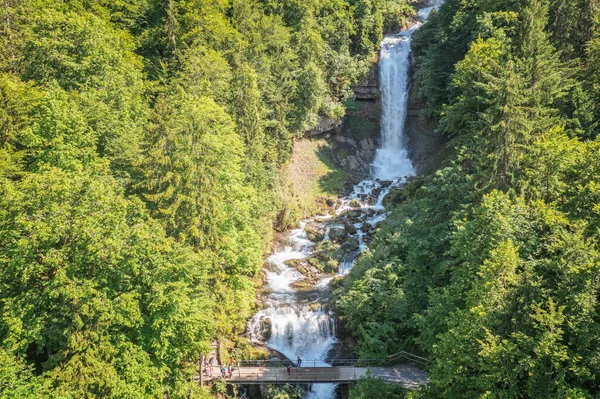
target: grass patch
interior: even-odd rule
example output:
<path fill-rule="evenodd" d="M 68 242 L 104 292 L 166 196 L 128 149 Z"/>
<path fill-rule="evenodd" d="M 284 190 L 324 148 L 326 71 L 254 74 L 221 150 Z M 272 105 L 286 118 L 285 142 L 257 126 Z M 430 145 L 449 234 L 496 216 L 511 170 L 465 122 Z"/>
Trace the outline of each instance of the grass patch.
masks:
<path fill-rule="evenodd" d="M 280 197 L 281 203 L 276 225 L 276 230 L 283 231 L 293 226 L 300 220 L 324 212 L 327 208 L 327 199 L 339 196 L 350 175 L 336 166 L 329 156 L 330 149 L 326 141 L 321 139 L 299 139 L 294 142 L 293 153 L 291 160 L 281 175 L 280 184 Z"/>

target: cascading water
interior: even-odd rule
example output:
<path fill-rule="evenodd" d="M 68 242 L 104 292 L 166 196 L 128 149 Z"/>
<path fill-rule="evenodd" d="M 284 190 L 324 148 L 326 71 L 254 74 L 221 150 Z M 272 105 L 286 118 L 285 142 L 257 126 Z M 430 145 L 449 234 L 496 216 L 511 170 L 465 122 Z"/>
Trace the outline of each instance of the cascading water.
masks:
<path fill-rule="evenodd" d="M 293 361 L 298 357 L 306 360 L 324 360 L 336 341 L 334 313 L 327 307 L 330 293 L 328 283 L 334 276 L 323 276 L 316 285 L 308 290 L 297 290 L 291 285 L 306 278 L 294 268 L 294 263 L 306 264 L 315 250 L 315 243 L 309 240 L 304 230 L 306 223 L 315 223 L 326 229 L 325 240 L 329 240 L 329 233 L 332 228 L 339 228 L 341 219 L 355 226 L 350 236 L 358 242 L 358 248 L 344 254 L 339 265 L 339 274 L 345 274 L 349 272 L 358 256 L 366 247 L 365 239 L 370 231 L 387 216 L 383 207 L 383 199 L 392 188 L 404 182 L 405 178 L 416 174 L 409 158 L 403 133 L 408 101 L 410 38 L 419 25 L 399 34 L 386 36 L 382 42 L 380 58 L 380 87 L 382 95 L 382 144 L 376 155 L 372 165 L 372 177 L 356 185 L 352 194 L 341 201 L 334 215 L 329 218 L 310 219 L 301 223 L 300 228 L 289 232 L 283 248 L 268 258 L 266 274 L 269 292 L 264 298 L 264 307 L 248 322 L 248 330 L 253 341 L 264 342 L 271 348 L 280 352 Z M 310 399 L 330 399 L 335 397 L 335 384 L 314 384 L 306 397 Z M 429 7 L 419 11 L 420 18 L 424 21 L 434 7 Z M 436 0 L 435 7 L 442 1 Z"/>

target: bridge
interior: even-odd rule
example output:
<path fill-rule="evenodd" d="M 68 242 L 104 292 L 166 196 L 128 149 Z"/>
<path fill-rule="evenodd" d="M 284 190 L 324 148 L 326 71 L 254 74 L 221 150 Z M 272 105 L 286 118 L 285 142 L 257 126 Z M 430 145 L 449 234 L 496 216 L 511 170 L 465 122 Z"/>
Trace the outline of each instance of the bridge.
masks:
<path fill-rule="evenodd" d="M 354 359 L 332 360 L 327 363 L 321 360 L 303 360 L 300 367 L 293 367 L 288 371 L 287 366 L 294 364 L 288 361 L 275 360 L 257 361 L 241 361 L 231 375 L 225 378 L 226 382 L 232 384 L 286 384 L 290 383 L 299 384 L 328 383 L 354 383 L 361 377 L 365 376 L 369 373 L 371 377 L 379 378 L 392 383 L 398 383 L 409 389 L 417 389 L 428 382 L 427 374 L 414 364 L 425 365 L 430 361 L 424 358 L 404 352 L 383 359 L 361 360 Z M 213 366 L 210 372 L 211 376 L 205 379 L 220 378 L 220 366 Z M 399 364 L 402 360 L 405 364 Z"/>

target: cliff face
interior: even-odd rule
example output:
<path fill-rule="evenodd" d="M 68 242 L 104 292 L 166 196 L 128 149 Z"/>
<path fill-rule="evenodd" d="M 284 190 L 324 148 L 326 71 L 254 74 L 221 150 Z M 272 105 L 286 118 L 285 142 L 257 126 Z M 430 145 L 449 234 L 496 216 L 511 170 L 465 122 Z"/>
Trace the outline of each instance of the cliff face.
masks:
<path fill-rule="evenodd" d="M 444 149 L 447 139 L 443 136 L 436 133 L 437 125 L 437 121 L 427 115 L 428 104 L 418 96 L 418 85 L 417 74 L 418 66 L 413 54 L 411 52 L 411 73 L 408 108 L 405 126 L 405 133 L 408 139 L 409 154 L 418 174 L 428 174 L 438 169 L 444 156 Z"/>
<path fill-rule="evenodd" d="M 345 117 L 340 121 L 325 117 L 321 117 L 318 126 L 306 133 L 307 137 L 317 136 L 327 139 L 331 148 L 330 153 L 331 157 L 337 165 L 357 178 L 361 178 L 369 174 L 370 165 L 380 144 L 381 102 L 378 77 L 378 64 L 374 62 L 367 77 L 353 88 L 355 99 L 353 106 L 348 109 Z M 437 169 L 443 156 L 442 152 L 446 139 L 434 133 L 438 123 L 426 116 L 427 104 L 418 98 L 416 74 L 417 68 L 416 62 L 411 54 L 411 74 L 408 110 L 405 127 L 410 155 L 418 173 L 423 174 L 429 173 Z M 434 0 L 420 0 L 416 7 L 424 7 L 432 4 Z"/>
<path fill-rule="evenodd" d="M 369 172 L 371 162 L 379 145 L 380 137 L 380 129 L 381 107 L 377 64 L 373 64 L 368 76 L 361 82 L 353 88 L 355 95 L 354 105 L 349 109 L 337 134 L 334 138 L 333 151 L 333 159 L 344 169 L 358 177 L 366 176 Z"/>
<path fill-rule="evenodd" d="M 377 64 L 374 63 L 367 77 L 353 88 L 355 96 L 355 100 L 353 104 L 347 111 L 346 115 L 340 122 L 327 117 L 321 117 L 317 126 L 305 134 L 308 138 L 317 136 L 328 140 L 330 147 L 330 153 L 331 157 L 337 165 L 357 178 L 365 177 L 369 172 L 369 166 L 379 145 L 381 107 L 378 80 Z"/>

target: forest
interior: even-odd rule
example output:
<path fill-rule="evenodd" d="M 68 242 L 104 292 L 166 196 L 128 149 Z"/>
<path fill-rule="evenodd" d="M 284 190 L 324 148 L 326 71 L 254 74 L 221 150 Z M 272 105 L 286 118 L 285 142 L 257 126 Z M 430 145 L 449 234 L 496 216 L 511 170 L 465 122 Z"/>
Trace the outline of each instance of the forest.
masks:
<path fill-rule="evenodd" d="M 398 30 L 414 11 L 404 0 L 3 0 L 0 4 L 0 306 L 0 398 L 205 398 L 214 396 L 192 379 L 199 359 L 215 340 L 232 342 L 242 333 L 253 308 L 264 254 L 274 230 L 284 228 L 301 216 L 286 200 L 290 196 L 279 172 L 290 158 L 293 140 L 316 125 L 321 115 L 339 119 L 352 104 L 352 87 L 372 65 L 384 30 Z"/>
<path fill-rule="evenodd" d="M 428 117 L 437 121 L 437 133 L 448 140 L 444 165 L 434 173 L 413 179 L 394 197 L 394 209 L 369 248 L 335 294 L 345 324 L 356 338 L 362 358 L 379 358 L 406 349 L 430 358 L 428 387 L 412 394 L 367 380 L 354 393 L 356 398 L 554 398 L 587 399 L 600 398 L 600 19 L 600 4 L 595 0 L 448 0 L 413 37 L 412 45 L 417 66 L 418 97 L 426 104 Z"/>
<path fill-rule="evenodd" d="M 253 350 L 237 340 L 254 310 L 264 256 L 275 231 L 285 230 L 302 217 L 280 172 L 291 158 L 293 143 L 325 117 L 340 120 L 353 105 L 353 88 L 374 64 L 383 34 L 404 28 L 415 12 L 411 0 L 1 0 L 0 13 L 0 399 L 147 398 L 211 398 L 217 395 L 193 380 L 200 356 L 207 354 L 215 341 L 226 342 L 248 358 Z M 600 4 L 599 0 L 447 0 L 412 37 L 417 96 L 447 143 L 439 170 L 412 179 L 389 199 L 391 213 L 355 267 L 335 291 L 335 308 L 346 329 L 354 336 L 359 357 L 377 359 L 404 350 L 430 358 L 428 386 L 412 392 L 372 379 L 363 379 L 349 392 L 352 399 L 532 398 L 600 399 Z"/>

